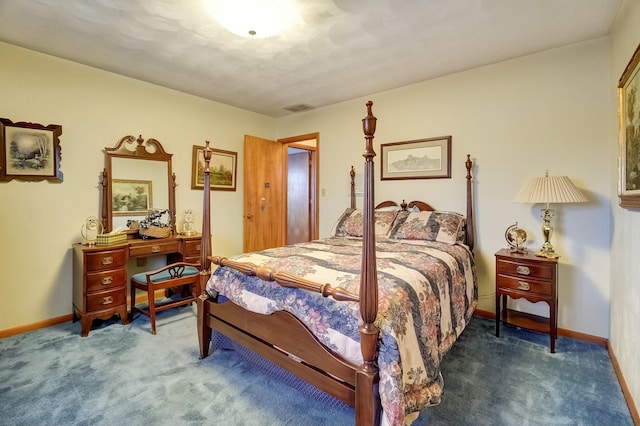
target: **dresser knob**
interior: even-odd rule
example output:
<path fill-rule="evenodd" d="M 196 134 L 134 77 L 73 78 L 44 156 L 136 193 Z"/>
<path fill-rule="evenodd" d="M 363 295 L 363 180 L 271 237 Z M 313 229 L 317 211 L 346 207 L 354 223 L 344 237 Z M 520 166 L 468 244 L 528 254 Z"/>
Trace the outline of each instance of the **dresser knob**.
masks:
<path fill-rule="evenodd" d="M 517 286 L 518 289 L 521 290 L 528 291 L 530 290 L 530 286 L 529 283 L 521 281 L 518 281 Z"/>
<path fill-rule="evenodd" d="M 110 277 L 105 277 L 101 280 L 101 284 L 104 285 L 108 285 L 113 283 L 113 277 L 109 276 Z"/>
<path fill-rule="evenodd" d="M 526 266 L 519 265 L 518 267 L 517 265 L 516 271 L 518 274 L 525 275 L 530 275 L 530 268 Z"/>
<path fill-rule="evenodd" d="M 152 246 L 151 251 L 153 253 L 159 253 L 161 250 L 160 246 Z"/>
<path fill-rule="evenodd" d="M 102 305 L 107 305 L 113 303 L 113 298 L 112 296 L 108 296 L 103 298 Z"/>
<path fill-rule="evenodd" d="M 102 265 L 108 265 L 113 263 L 113 261 L 114 261 L 112 256 L 107 256 L 109 257 L 103 257 L 101 261 Z"/>

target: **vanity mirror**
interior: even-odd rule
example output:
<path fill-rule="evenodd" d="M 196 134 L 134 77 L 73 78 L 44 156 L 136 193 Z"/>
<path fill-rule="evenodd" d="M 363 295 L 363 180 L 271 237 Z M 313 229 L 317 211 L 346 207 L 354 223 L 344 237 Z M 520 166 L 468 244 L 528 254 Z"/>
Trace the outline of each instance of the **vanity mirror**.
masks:
<path fill-rule="evenodd" d="M 144 140 L 142 136 L 136 137 L 130 135 L 122 138 L 114 148 L 105 148 L 106 160 L 106 167 L 103 172 L 102 181 L 102 220 L 105 233 L 117 228 L 129 229 L 128 224 L 141 221 L 146 217 L 149 210 L 166 210 L 170 211 L 171 232 L 175 235 L 175 176 L 172 172 L 172 154 L 168 154 L 157 140 L 151 138 Z"/>

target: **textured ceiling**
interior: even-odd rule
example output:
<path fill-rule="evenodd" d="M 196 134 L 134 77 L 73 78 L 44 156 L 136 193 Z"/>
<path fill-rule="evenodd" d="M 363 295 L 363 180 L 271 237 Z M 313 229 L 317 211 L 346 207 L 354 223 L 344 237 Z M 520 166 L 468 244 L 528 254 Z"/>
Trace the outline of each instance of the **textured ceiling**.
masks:
<path fill-rule="evenodd" d="M 301 21 L 285 33 L 268 39 L 245 39 L 227 32 L 203 10 L 202 0 L 0 0 L 0 40 L 9 43 L 274 117 L 280 117 L 293 113 L 283 108 L 302 104 L 319 107 L 563 45 L 607 35 L 622 0 L 298 0 L 301 9 Z"/>

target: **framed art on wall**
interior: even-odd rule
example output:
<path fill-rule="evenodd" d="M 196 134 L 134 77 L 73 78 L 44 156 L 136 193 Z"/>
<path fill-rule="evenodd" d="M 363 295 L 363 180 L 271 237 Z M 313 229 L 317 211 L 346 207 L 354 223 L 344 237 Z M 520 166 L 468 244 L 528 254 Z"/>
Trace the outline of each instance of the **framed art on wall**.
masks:
<path fill-rule="evenodd" d="M 640 44 L 636 49 L 631 59 L 619 80 L 618 89 L 619 144 L 619 203 L 621 207 L 640 208 Z"/>
<path fill-rule="evenodd" d="M 35 123 L 20 122 L 14 123 L 8 119 L 0 118 L 0 181 L 20 180 L 25 181 L 39 181 L 46 180 L 52 182 L 63 182 L 63 175 L 60 170 L 61 152 L 59 138 L 62 132 L 62 126 L 52 124 L 45 126 Z"/>
<path fill-rule="evenodd" d="M 236 191 L 237 162 L 237 153 L 235 152 L 211 148 L 212 154 L 209 166 L 211 190 L 215 190 Z M 197 146 L 193 145 L 191 189 L 204 189 L 204 172 L 205 166 L 203 153 L 205 146 Z"/>
<path fill-rule="evenodd" d="M 421 179 L 438 178 L 451 178 L 451 135 L 432 138 L 381 144 L 381 180 Z"/>

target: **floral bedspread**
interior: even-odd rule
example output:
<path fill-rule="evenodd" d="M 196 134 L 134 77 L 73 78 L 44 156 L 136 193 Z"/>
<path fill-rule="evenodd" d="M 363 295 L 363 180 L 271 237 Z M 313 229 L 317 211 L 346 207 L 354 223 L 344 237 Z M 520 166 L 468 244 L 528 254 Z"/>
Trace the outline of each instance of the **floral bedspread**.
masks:
<path fill-rule="evenodd" d="M 393 425 L 409 424 L 416 418 L 422 408 L 440 403 L 443 384 L 439 362 L 466 326 L 477 304 L 477 285 L 473 258 L 466 245 L 379 238 L 376 244 L 379 294 L 379 308 L 376 323 L 381 330 L 379 350 L 380 394 L 386 422 Z M 357 303 L 336 301 L 304 290 L 284 288 L 275 283 L 262 281 L 256 277 L 248 277 L 237 271 L 227 267 L 215 270 L 207 285 L 207 291 L 213 295 L 218 292 L 237 304 L 253 312 L 268 314 L 278 310 L 288 311 L 301 320 L 322 343 L 356 365 L 362 363 L 358 329 L 361 319 Z M 234 260 L 268 266 L 279 271 L 286 271 L 319 283 L 326 283 L 359 293 L 362 239 L 335 237 L 235 256 Z"/>

